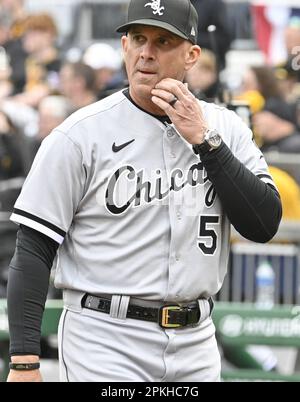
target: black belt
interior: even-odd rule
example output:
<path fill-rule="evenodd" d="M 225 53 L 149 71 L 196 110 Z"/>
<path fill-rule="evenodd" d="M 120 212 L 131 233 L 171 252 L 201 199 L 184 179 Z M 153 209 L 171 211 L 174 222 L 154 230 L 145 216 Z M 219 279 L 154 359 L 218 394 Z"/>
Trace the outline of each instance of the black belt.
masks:
<path fill-rule="evenodd" d="M 158 323 L 162 328 L 178 328 L 196 324 L 200 321 L 201 314 L 198 301 L 194 301 L 184 306 L 181 306 L 177 304 L 168 305 L 164 305 L 158 308 L 144 307 L 132 304 L 129 304 L 126 317 L 130 318 Z M 85 308 L 109 314 L 111 305 L 111 299 L 102 297 L 94 296 L 86 293 L 82 299 L 82 307 Z M 208 302 L 210 307 L 210 312 L 211 314 L 214 304 L 212 298 L 208 298 Z"/>

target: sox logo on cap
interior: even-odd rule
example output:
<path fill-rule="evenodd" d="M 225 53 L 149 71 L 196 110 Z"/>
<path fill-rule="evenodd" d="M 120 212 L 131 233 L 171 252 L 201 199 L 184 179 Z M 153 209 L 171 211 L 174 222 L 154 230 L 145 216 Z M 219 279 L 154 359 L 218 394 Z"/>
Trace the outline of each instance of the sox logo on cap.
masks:
<path fill-rule="evenodd" d="M 150 3 L 145 4 L 144 8 L 150 6 L 153 10 L 153 14 L 155 15 L 157 14 L 161 16 L 162 14 L 163 16 L 163 12 L 162 11 L 166 8 L 160 5 L 161 1 L 159 0 L 152 0 L 152 3 L 148 2 Z"/>

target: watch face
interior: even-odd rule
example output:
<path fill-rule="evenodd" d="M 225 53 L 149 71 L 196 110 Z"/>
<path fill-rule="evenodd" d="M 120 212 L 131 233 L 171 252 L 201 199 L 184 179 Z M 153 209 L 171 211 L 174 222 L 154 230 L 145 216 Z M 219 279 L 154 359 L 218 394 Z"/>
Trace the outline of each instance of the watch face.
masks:
<path fill-rule="evenodd" d="M 222 139 L 218 132 L 216 130 L 212 130 L 208 132 L 206 136 L 206 140 L 212 148 L 218 148 L 220 145 L 222 141 Z"/>
<path fill-rule="evenodd" d="M 210 138 L 209 142 L 211 146 L 215 148 L 219 146 L 221 142 L 221 138 L 219 134 L 218 134 L 214 135 L 214 136 Z"/>

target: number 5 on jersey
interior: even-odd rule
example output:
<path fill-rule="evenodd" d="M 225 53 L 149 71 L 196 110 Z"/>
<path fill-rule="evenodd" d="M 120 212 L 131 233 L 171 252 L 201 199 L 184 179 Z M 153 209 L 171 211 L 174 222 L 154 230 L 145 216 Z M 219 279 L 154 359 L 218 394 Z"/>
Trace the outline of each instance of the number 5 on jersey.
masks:
<path fill-rule="evenodd" d="M 215 225 L 219 225 L 220 219 L 220 215 L 201 215 L 199 218 L 199 236 L 200 240 L 198 242 L 198 246 L 202 252 L 206 255 L 214 255 L 218 245 L 218 236 L 216 230 L 214 229 Z"/>

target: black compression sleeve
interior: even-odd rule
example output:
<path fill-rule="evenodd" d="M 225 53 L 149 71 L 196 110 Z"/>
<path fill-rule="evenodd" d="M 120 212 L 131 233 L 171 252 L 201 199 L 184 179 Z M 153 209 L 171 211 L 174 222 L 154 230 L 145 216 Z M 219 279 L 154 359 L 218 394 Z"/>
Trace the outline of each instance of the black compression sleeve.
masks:
<path fill-rule="evenodd" d="M 50 271 L 58 248 L 58 244 L 46 236 L 32 229 L 21 225 L 18 232 L 15 253 L 10 265 L 9 272 L 7 294 L 10 340 L 10 355 L 40 355 L 40 336 L 42 317 L 48 290 Z"/>
<path fill-rule="evenodd" d="M 225 212 L 229 218 L 232 224 L 241 235 L 250 240 L 263 243 L 269 241 L 276 233 L 281 219 L 282 213 L 281 203 L 279 195 L 275 188 L 266 184 L 246 168 L 232 153 L 224 142 L 218 149 L 205 154 L 201 158 L 210 180 L 213 184 L 223 206 Z"/>

